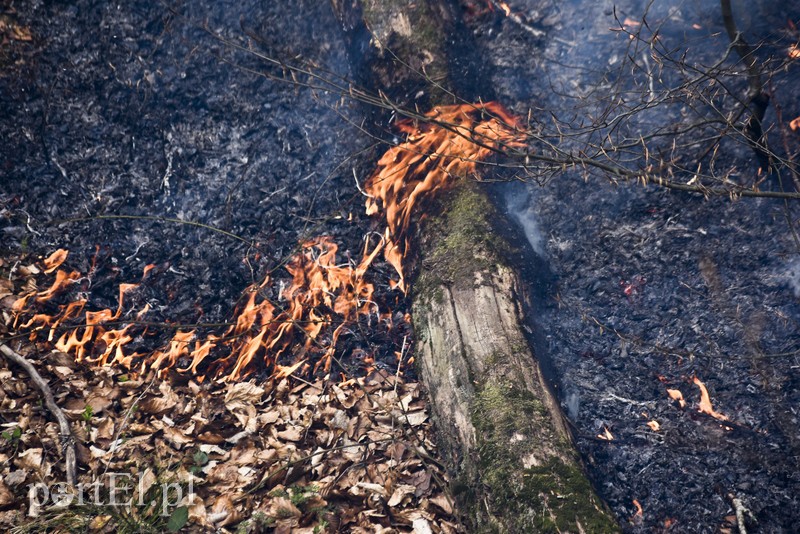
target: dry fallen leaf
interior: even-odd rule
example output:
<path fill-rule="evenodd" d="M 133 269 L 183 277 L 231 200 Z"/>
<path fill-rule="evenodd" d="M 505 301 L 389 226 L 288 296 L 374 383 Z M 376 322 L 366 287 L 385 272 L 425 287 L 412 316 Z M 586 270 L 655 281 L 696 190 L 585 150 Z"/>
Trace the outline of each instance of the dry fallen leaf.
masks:
<path fill-rule="evenodd" d="M 3 508 L 14 503 L 15 499 L 13 495 L 6 485 L 0 479 L 0 508 Z"/>
<path fill-rule="evenodd" d="M 17 457 L 14 461 L 14 464 L 18 467 L 29 470 L 36 471 L 42 466 L 43 454 L 43 448 L 30 448 L 17 455 Z"/>
<path fill-rule="evenodd" d="M 412 485 L 400 484 L 395 489 L 392 495 L 387 503 L 387 505 L 391 507 L 395 507 L 401 503 L 407 495 L 414 495 L 416 488 Z"/>
<path fill-rule="evenodd" d="M 260 402 L 264 394 L 265 390 L 253 382 L 241 382 L 229 384 L 225 397 L 225 404 L 228 411 L 246 404 L 252 405 Z"/>
<path fill-rule="evenodd" d="M 218 528 L 233 524 L 238 521 L 239 515 L 230 496 L 226 495 L 222 495 L 217 498 L 212 506 L 208 516 L 209 521 L 214 524 Z"/>
<path fill-rule="evenodd" d="M 160 395 L 156 396 L 152 396 L 142 401 L 140 408 L 142 412 L 155 415 L 163 415 L 177 405 L 180 400 L 166 381 L 164 381 L 159 385 Z"/>

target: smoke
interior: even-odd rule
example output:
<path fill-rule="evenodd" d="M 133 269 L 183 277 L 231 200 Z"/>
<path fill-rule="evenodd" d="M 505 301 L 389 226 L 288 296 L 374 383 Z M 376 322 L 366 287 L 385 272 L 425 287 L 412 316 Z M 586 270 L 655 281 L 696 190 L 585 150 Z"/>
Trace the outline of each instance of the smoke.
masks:
<path fill-rule="evenodd" d="M 545 258 L 545 239 L 541 232 L 531 197 L 531 192 L 529 188 L 520 186 L 515 186 L 508 189 L 504 195 L 507 208 L 509 213 L 517 222 L 523 230 L 527 239 L 535 253 L 539 256 Z"/>
<path fill-rule="evenodd" d="M 566 412 L 570 420 L 574 422 L 578 420 L 578 418 L 580 411 L 580 397 L 578 393 L 573 391 L 568 393 L 562 403 L 562 405 Z"/>
<path fill-rule="evenodd" d="M 792 289 L 796 297 L 800 298 L 800 259 L 794 259 L 787 264 L 785 272 L 782 277 L 785 281 Z"/>

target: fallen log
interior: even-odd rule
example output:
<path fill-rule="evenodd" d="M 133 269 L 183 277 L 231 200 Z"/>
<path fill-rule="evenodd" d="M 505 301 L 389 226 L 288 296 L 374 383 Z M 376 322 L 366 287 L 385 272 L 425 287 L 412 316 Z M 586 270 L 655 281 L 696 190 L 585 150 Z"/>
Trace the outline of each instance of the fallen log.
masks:
<path fill-rule="evenodd" d="M 471 531 L 530 532 L 614 532 L 618 530 L 606 505 L 598 498 L 584 472 L 557 399 L 550 390 L 524 332 L 524 304 L 518 298 L 525 293 L 518 275 L 506 257 L 514 248 L 495 232 L 491 222 L 500 216 L 477 184 L 463 183 L 440 202 L 441 214 L 424 224 L 420 236 L 421 265 L 413 289 L 413 315 L 417 341 L 416 355 L 435 417 L 439 445 L 455 475 L 453 491 Z"/>
<path fill-rule="evenodd" d="M 439 445 L 453 477 L 452 490 L 468 532 L 615 532 L 619 529 L 606 505 L 599 499 L 586 476 L 558 402 L 547 383 L 524 332 L 525 308 L 520 296 L 527 294 L 510 259 L 517 252 L 492 224 L 500 217 L 481 185 L 462 176 L 455 186 L 426 210 L 427 219 L 419 226 L 417 276 L 412 288 L 417 360 L 422 380 L 429 393 Z M 429 105 L 451 102 L 445 87 L 453 87 L 445 47 L 456 21 L 449 15 L 427 21 L 425 13 L 452 13 L 446 2 L 415 2 L 364 0 L 331 0 L 350 42 L 351 51 L 363 51 L 363 58 L 351 52 L 357 74 L 364 85 L 406 101 L 413 97 L 409 88 L 420 81 L 419 73 L 436 73 L 427 100 Z M 365 42 L 364 29 L 375 33 Z M 421 57 L 427 62 L 417 69 Z"/>

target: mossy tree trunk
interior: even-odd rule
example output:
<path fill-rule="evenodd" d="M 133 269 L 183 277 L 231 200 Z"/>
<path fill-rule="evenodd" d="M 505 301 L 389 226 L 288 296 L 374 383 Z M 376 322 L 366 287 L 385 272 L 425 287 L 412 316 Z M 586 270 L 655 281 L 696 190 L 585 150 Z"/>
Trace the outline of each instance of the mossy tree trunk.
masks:
<path fill-rule="evenodd" d="M 480 184 L 464 180 L 435 204 L 435 214 L 423 223 L 416 243 L 419 265 L 416 282 L 412 285 L 414 322 L 417 336 L 417 356 L 423 382 L 429 392 L 440 446 L 454 478 L 452 489 L 469 532 L 616 532 L 620 528 L 587 479 L 557 401 L 547 385 L 524 331 L 523 286 L 510 261 L 512 247 L 492 227 L 498 215 Z M 362 84 L 409 100 L 421 78 L 404 67 L 404 63 L 425 72 L 443 86 L 453 87 L 445 45 L 457 24 L 448 2 L 388 0 L 331 0 L 351 45 L 351 58 L 361 66 L 353 68 Z M 427 105 L 447 103 L 445 91 L 427 87 Z M 375 39 L 363 34 L 368 29 L 375 33 Z"/>
<path fill-rule="evenodd" d="M 419 240 L 420 268 L 414 286 L 413 316 L 417 337 L 417 355 L 423 380 L 430 396 L 441 448 L 456 477 L 452 487 L 471 532 L 614 532 L 619 529 L 586 477 L 558 403 L 547 384 L 523 330 L 525 307 L 519 297 L 526 293 L 515 270 L 510 266 L 511 245 L 494 231 L 491 222 L 500 217 L 478 184 L 466 182 L 453 189 L 440 203 L 440 214 L 424 223 Z"/>

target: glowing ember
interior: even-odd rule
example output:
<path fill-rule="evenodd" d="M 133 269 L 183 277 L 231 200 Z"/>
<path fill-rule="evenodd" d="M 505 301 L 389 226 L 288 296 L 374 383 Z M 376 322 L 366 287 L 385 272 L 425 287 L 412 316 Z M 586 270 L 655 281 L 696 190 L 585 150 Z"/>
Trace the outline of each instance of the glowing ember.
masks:
<path fill-rule="evenodd" d="M 796 131 L 796 130 L 800 129 L 800 117 L 798 117 L 789 122 L 789 126 L 792 131 Z"/>
<path fill-rule="evenodd" d="M 633 499 L 632 503 L 636 507 L 636 511 L 634 515 L 631 519 L 634 523 L 638 524 L 642 522 L 643 516 L 643 509 L 641 505 L 637 499 Z"/>
<path fill-rule="evenodd" d="M 680 408 L 685 408 L 686 403 L 680 390 L 674 389 L 667 389 L 668 396 L 679 403 Z"/>
<path fill-rule="evenodd" d="M 696 377 L 693 378 L 693 383 L 698 386 L 701 392 L 701 397 L 698 408 L 699 412 L 705 413 L 719 420 L 728 421 L 729 418 L 713 409 L 708 391 L 705 385 Z"/>
<path fill-rule="evenodd" d="M 196 330 L 178 330 L 163 348 L 143 354 L 131 351 L 129 346 L 147 333 L 147 327 L 137 323 L 147 318 L 149 304 L 138 310 L 124 310 L 125 296 L 138 288 L 139 284 L 120 284 L 117 309 L 87 310 L 87 300 L 79 299 L 60 305 L 56 314 L 39 313 L 39 308 L 65 292 L 83 276 L 78 272 L 58 269 L 68 258 L 68 251 L 60 249 L 44 260 L 45 273 L 55 272 L 55 281 L 44 291 L 33 290 L 14 303 L 15 325 L 27 319 L 21 327 L 30 330 L 31 340 L 47 329 L 49 342 L 61 331 L 54 347 L 80 360 L 102 365 L 117 364 L 136 371 L 172 369 L 195 374 L 202 381 L 206 376 L 235 381 L 259 369 L 281 378 L 297 373 L 329 372 L 338 342 L 361 319 L 392 328 L 391 314 L 381 310 L 373 299 L 374 285 L 366 279 L 370 268 L 380 253 L 400 276 L 391 286 L 406 292 L 403 264 L 410 246 L 411 215 L 421 202 L 450 185 L 454 180 L 475 174 L 477 163 L 504 146 L 521 146 L 522 137 L 516 120 L 495 103 L 437 107 L 418 122 L 404 120 L 397 125 L 407 136 L 406 141 L 388 150 L 365 185 L 367 214 L 383 214 L 387 227 L 381 238 L 365 240 L 360 262 L 339 263 L 338 246 L 330 237 L 319 237 L 301 244 L 300 250 L 285 266 L 292 281 L 278 293 L 278 303 L 269 300 L 270 291 L 275 295 L 275 281 L 268 274 L 262 283 L 247 288 L 229 328 L 221 334 L 199 335 Z M 151 277 L 156 265 L 145 266 L 142 281 Z M 364 351 L 364 363 L 374 362 L 373 356 Z M 74 321 L 83 318 L 83 325 L 74 326 Z M 122 328 L 111 328 L 122 321 Z M 133 321 L 120 318 L 135 316 Z M 98 267 L 92 262 L 92 272 Z"/>
<path fill-rule="evenodd" d="M 660 429 L 660 425 L 657 421 L 653 420 L 651 420 L 646 423 L 649 428 L 655 432 L 658 432 Z"/>
<path fill-rule="evenodd" d="M 597 435 L 597 438 L 603 440 L 607 441 L 611 441 L 614 440 L 614 436 L 606 426 L 604 426 L 603 431 L 603 432 Z"/>
<path fill-rule="evenodd" d="M 800 49 L 797 45 L 793 45 L 789 47 L 788 54 L 790 58 L 796 59 L 800 58 Z"/>

